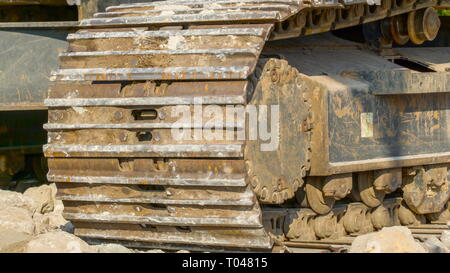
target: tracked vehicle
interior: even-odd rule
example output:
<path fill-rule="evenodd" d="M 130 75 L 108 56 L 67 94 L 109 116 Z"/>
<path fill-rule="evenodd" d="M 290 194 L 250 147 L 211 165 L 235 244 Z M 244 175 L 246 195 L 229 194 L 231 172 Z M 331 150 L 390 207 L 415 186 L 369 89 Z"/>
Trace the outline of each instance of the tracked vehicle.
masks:
<path fill-rule="evenodd" d="M 268 251 L 286 247 L 341 240 L 394 225 L 406 225 L 420 230 L 448 222 L 450 144 L 449 139 L 449 79 L 450 57 L 447 19 L 439 18 L 437 11 L 450 8 L 450 1 L 383 0 L 377 5 L 370 1 L 231 0 L 222 1 L 169 0 L 112 6 L 80 22 L 78 31 L 68 36 L 68 50 L 59 54 L 60 67 L 52 73 L 53 84 L 45 101 L 48 112 L 48 143 L 44 148 L 49 167 L 48 180 L 57 183 L 59 198 L 65 202 L 65 217 L 74 222 L 76 234 L 93 242 L 114 242 L 138 248 L 188 249 L 202 251 Z M 211 112 L 224 114 L 221 118 L 211 119 Z M 185 129 L 178 138 L 174 133 L 174 129 Z M 225 117 L 242 116 L 246 117 L 236 121 Z M 180 121 L 180 114 L 188 112 L 188 118 Z M 272 139 L 262 133 L 277 132 Z M 207 138 L 205 132 L 223 137 Z"/>

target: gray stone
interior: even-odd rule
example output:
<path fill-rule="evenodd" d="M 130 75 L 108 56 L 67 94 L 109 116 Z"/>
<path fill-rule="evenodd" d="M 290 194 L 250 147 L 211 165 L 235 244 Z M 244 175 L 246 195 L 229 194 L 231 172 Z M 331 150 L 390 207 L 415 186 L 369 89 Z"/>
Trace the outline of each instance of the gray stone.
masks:
<path fill-rule="evenodd" d="M 397 227 L 385 227 L 380 231 L 356 237 L 349 251 L 351 253 L 426 253 L 426 250 L 419 243 L 415 241 L 410 230 L 406 227 L 395 226 Z"/>
<path fill-rule="evenodd" d="M 0 229 L 11 230 L 31 235 L 34 234 L 35 229 L 35 225 L 32 218 L 31 214 L 28 210 L 24 208 L 12 207 L 8 207 L 6 208 L 0 209 Z"/>

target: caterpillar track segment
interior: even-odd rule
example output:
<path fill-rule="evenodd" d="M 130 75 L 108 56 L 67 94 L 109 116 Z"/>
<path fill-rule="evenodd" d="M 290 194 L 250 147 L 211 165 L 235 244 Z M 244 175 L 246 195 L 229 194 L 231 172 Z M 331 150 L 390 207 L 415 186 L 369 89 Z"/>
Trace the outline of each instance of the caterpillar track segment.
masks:
<path fill-rule="evenodd" d="M 447 170 L 447 126 L 445 98 L 449 85 L 445 61 L 425 57 L 412 49 L 386 59 L 360 44 L 339 39 L 329 33 L 280 41 L 267 41 L 321 32 L 395 16 L 409 16 L 410 12 L 447 5 L 447 1 L 383 1 L 381 6 L 367 6 L 355 1 L 331 1 L 312 5 L 302 1 L 256 1 L 167 1 L 116 6 L 81 23 L 82 30 L 68 36 L 69 49 L 60 54 L 60 68 L 51 75 L 55 85 L 51 87 L 46 104 L 49 108 L 48 143 L 44 148 L 49 167 L 48 179 L 57 183 L 59 197 L 65 203 L 65 217 L 74 223 L 76 234 L 94 241 L 115 241 L 132 247 L 204 250 L 268 250 L 287 239 L 297 238 L 274 221 L 291 215 L 269 207 L 298 200 L 298 204 L 291 211 L 320 215 L 315 232 L 301 224 L 299 237 L 317 240 L 344 236 L 344 231 L 327 230 L 330 212 L 337 208 L 333 204 L 348 201 L 350 193 L 360 202 L 346 220 L 346 233 L 364 233 L 386 225 L 402 223 L 378 216 L 389 214 L 384 196 L 403 189 L 405 207 L 403 224 L 433 213 L 441 214 L 450 194 L 444 175 Z M 352 226 L 358 211 L 375 210 L 371 226 Z M 276 132 L 275 137 L 249 139 L 255 129 L 251 123 L 265 121 L 266 131 Z M 284 23 L 301 15 L 314 20 L 294 30 Z M 427 73 L 406 64 L 425 64 L 435 71 Z M 333 20 L 314 11 L 322 9 L 337 15 Z M 228 121 L 227 110 L 238 117 L 243 110 L 245 118 Z M 386 125 L 389 118 L 403 125 L 396 130 Z M 221 114 L 219 119 L 197 119 L 212 112 Z M 433 192 L 432 196 L 425 194 L 424 187 Z M 432 115 L 425 109 L 437 109 Z"/>
<path fill-rule="evenodd" d="M 302 89 L 306 86 L 299 84 L 296 70 L 289 67 L 285 61 L 270 60 L 257 64 L 262 45 L 269 35 L 270 25 L 253 26 L 252 32 L 248 28 L 179 30 L 158 31 L 147 33 L 150 39 L 156 35 L 179 34 L 185 39 L 208 38 L 208 46 L 219 42 L 234 48 L 230 56 L 227 49 L 202 49 L 202 43 L 196 43 L 202 53 L 190 61 L 183 55 L 178 58 L 172 53 L 168 56 L 175 62 L 191 64 L 207 63 L 212 67 L 176 67 L 174 74 L 154 74 L 158 79 L 175 78 L 180 80 L 158 84 L 154 82 L 122 84 L 99 84 L 55 85 L 51 89 L 46 103 L 49 107 L 49 123 L 44 126 L 48 130 L 49 143 L 45 148 L 51 170 L 47 177 L 59 184 L 59 196 L 66 204 L 65 216 L 75 223 L 80 222 L 77 231 L 78 235 L 97 239 L 126 240 L 134 242 L 142 237 L 146 243 L 189 244 L 223 247 L 267 249 L 271 247 L 271 240 L 262 228 L 261 211 L 255 192 L 260 194 L 262 200 L 280 202 L 291 197 L 302 183 L 301 169 L 288 169 L 287 161 L 276 153 L 288 153 L 293 163 L 301 161 L 295 157 L 302 152 L 289 146 L 306 139 L 299 134 L 282 137 L 288 141 L 280 146 L 283 150 L 270 152 L 274 156 L 266 158 L 277 167 L 279 159 L 285 164 L 274 173 L 266 174 L 281 184 L 276 188 L 260 183 L 255 173 L 265 162 L 252 159 L 260 145 L 250 145 L 234 136 L 245 130 L 245 120 L 228 123 L 225 118 L 222 124 L 214 124 L 222 128 L 219 133 L 232 136 L 231 140 L 225 139 L 195 139 L 196 130 L 209 128 L 203 121 L 181 124 L 190 129 L 188 138 L 176 140 L 171 132 L 178 119 L 172 116 L 173 110 L 202 111 L 207 112 L 211 105 L 224 112 L 232 106 L 240 107 L 271 102 L 277 102 L 289 109 L 287 120 L 304 120 L 307 114 Z M 61 54 L 61 67 L 74 69 L 82 62 L 76 54 L 67 58 L 67 54 Z M 252 81 L 245 80 L 257 66 L 260 75 Z M 300 100 L 295 104 L 287 100 L 298 92 Z M 222 60 L 221 68 L 213 65 L 218 55 Z M 78 48 L 83 40 L 75 40 L 70 47 Z M 242 72 L 234 73 L 238 64 L 246 68 Z M 114 62 L 116 67 L 123 55 L 119 54 Z M 254 92 L 258 93 L 247 103 L 248 95 Z M 156 55 L 166 49 L 154 50 Z M 210 77 L 211 81 L 198 81 Z M 280 97 L 279 90 L 287 95 Z M 249 174 L 253 178 L 249 186 Z M 303 124 L 294 124 L 297 129 Z M 297 111 L 296 106 L 305 110 Z"/>

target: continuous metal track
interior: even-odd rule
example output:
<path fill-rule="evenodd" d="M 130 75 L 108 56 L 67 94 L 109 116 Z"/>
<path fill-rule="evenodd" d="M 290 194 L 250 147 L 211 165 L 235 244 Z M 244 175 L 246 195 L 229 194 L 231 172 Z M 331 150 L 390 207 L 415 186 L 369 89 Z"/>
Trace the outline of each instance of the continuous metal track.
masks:
<path fill-rule="evenodd" d="M 248 181 L 248 164 L 245 141 L 195 139 L 195 129 L 208 128 L 208 124 L 187 122 L 178 125 L 191 128 L 192 139 L 174 139 L 171 129 L 178 120 L 169 115 L 180 105 L 191 111 L 213 105 L 224 108 L 228 105 L 247 105 L 252 98 L 260 55 L 267 40 L 285 38 L 337 29 L 407 12 L 424 7 L 448 5 L 448 1 L 384 1 L 382 6 L 367 6 L 365 1 L 323 1 L 259 0 L 219 1 L 172 0 L 140 4 L 129 4 L 112 7 L 90 19 L 81 22 L 81 30 L 68 36 L 70 44 L 68 51 L 60 54 L 61 66 L 52 76 L 55 85 L 51 87 L 46 104 L 49 108 L 48 143 L 43 149 L 49 160 L 48 181 L 57 182 L 59 197 L 65 203 L 65 217 L 74 223 L 76 234 L 93 240 L 115 241 L 134 247 L 204 250 L 270 250 L 274 241 L 264 228 L 261 209 L 258 199 L 272 204 L 291 196 L 302 183 L 304 170 L 293 185 L 280 192 L 273 190 L 268 194 L 254 181 Z M 246 128 L 244 123 L 223 124 L 223 133 L 235 134 Z M 288 66 L 273 60 L 273 65 L 287 71 Z"/>

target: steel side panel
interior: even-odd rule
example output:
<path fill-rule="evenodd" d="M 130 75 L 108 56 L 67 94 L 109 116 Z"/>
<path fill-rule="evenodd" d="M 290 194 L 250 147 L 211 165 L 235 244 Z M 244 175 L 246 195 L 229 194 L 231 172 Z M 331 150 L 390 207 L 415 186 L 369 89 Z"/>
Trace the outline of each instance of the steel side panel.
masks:
<path fill-rule="evenodd" d="M 450 162 L 450 93 L 407 94 L 401 95 L 377 96 L 370 94 L 368 85 L 361 82 L 340 77 L 326 77 L 327 81 L 321 80 L 322 89 L 313 96 L 314 125 L 312 140 L 312 157 L 310 174 L 318 176 L 372 170 L 378 169 Z"/>
<path fill-rule="evenodd" d="M 12 29 L 8 31 L 0 30 L 0 83 L 0 110 L 16 110 L 45 109 L 43 102 L 47 95 L 50 72 L 58 67 L 58 53 L 66 49 L 67 45 L 66 38 L 68 34 L 68 30 L 43 29 Z"/>

